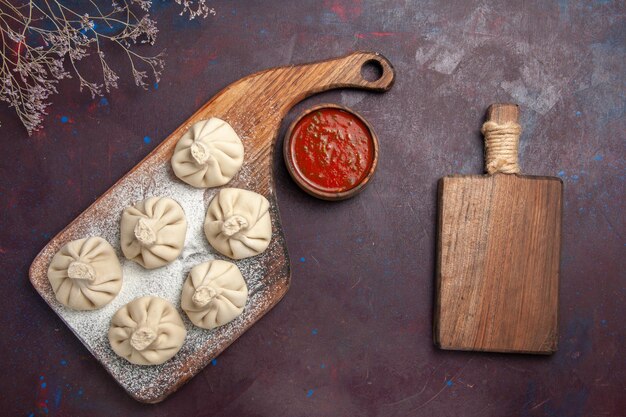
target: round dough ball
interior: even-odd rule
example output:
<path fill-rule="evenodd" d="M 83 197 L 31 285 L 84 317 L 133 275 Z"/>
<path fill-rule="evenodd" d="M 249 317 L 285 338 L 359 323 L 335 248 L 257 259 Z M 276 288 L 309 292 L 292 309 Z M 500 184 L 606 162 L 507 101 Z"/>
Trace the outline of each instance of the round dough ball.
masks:
<path fill-rule="evenodd" d="M 242 259 L 262 253 L 268 246 L 271 239 L 272 231 L 268 200 L 260 194 L 246 190 L 234 188 L 224 188 L 214 197 L 209 205 L 204 224 L 204 231 L 209 243 L 220 253 L 234 259 Z"/>
<path fill-rule="evenodd" d="M 192 268 L 183 286 L 181 298 L 181 306 L 193 324 L 204 329 L 211 329 L 225 324 L 231 321 L 241 314 L 245 306 L 248 295 L 248 288 L 240 271 L 234 263 L 221 260 L 213 260 L 198 265 Z"/>
<path fill-rule="evenodd" d="M 108 334 L 110 345 L 115 353 L 134 364 L 141 365 L 154 365 L 163 363 L 173 357 L 182 347 L 186 334 L 186 330 L 178 312 L 172 304 L 162 298 L 151 296 L 146 296 L 136 299 L 119 309 L 112 318 Z"/>
<path fill-rule="evenodd" d="M 76 310 L 92 310 L 97 309 L 107 304 L 115 298 L 122 286 L 122 270 L 118 259 L 112 246 L 104 239 L 100 237 L 90 237 L 69 242 L 54 255 L 48 269 L 48 278 L 58 301 L 64 305 Z"/>
<path fill-rule="evenodd" d="M 196 123 L 183 135 L 177 143 L 171 161 L 172 167 L 176 176 L 188 184 L 199 188 L 216 187 L 226 184 L 232 179 L 242 166 L 244 157 L 244 147 L 238 135 L 228 123 L 218 118 L 211 118 Z"/>
<path fill-rule="evenodd" d="M 154 269 L 165 265 L 176 259 L 183 249 L 187 227 L 185 214 L 181 206 L 171 198 L 163 197 L 151 197 L 124 209 L 121 220 L 121 227 L 120 236 L 122 252 L 127 259 L 133 260 L 147 269 Z"/>

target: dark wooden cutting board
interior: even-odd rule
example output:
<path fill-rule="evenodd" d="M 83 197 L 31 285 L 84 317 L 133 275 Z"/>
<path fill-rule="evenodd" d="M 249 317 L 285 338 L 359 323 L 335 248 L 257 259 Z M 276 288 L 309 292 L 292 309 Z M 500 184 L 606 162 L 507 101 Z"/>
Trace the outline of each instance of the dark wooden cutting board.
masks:
<path fill-rule="evenodd" d="M 559 178 L 499 173 L 491 175 L 455 175 L 442 178 L 439 183 L 439 204 L 437 282 L 434 331 L 435 344 L 444 349 L 550 354 L 557 349 L 557 322 L 562 203 L 562 182 Z M 498 123 L 517 122 L 519 109 L 514 105 L 492 105 L 488 112 L 488 119 Z"/>
<path fill-rule="evenodd" d="M 129 394 L 139 401 L 153 403 L 161 401 L 201 370 L 267 312 L 284 296 L 290 284 L 290 265 L 272 179 L 272 155 L 281 121 L 294 104 L 315 93 L 338 88 L 357 88 L 381 92 L 390 89 L 394 80 L 394 71 L 388 60 L 378 53 L 357 52 L 340 58 L 308 64 L 271 69 L 248 76 L 230 85 L 220 92 L 186 121 L 145 158 L 48 243 L 35 259 L 30 267 L 30 280 L 36 290 L 107 370 Z M 178 354 L 163 365 L 143 367 L 128 364 L 114 354 L 108 345 L 104 331 L 93 334 L 76 324 L 81 321 L 99 320 L 98 325 L 111 319 L 100 312 L 71 312 L 57 302 L 47 277 L 47 269 L 53 255 L 67 242 L 91 235 L 106 235 L 122 260 L 118 232 L 121 207 L 133 204 L 132 197 L 153 192 L 163 192 L 164 183 L 171 183 L 174 188 L 182 184 L 171 172 L 170 159 L 177 142 L 192 124 L 211 117 L 218 117 L 228 122 L 242 139 L 245 150 L 244 164 L 241 171 L 227 186 L 243 188 L 262 194 L 270 200 L 273 231 L 272 240 L 267 250 L 259 256 L 236 262 L 240 268 L 249 272 L 247 279 L 250 289 L 249 301 L 243 313 L 234 321 L 211 331 L 194 328 L 189 325 L 186 343 Z M 362 68 L 369 65 L 378 66 L 381 72 L 378 79 L 369 82 L 362 74 Z M 204 204 L 208 203 L 216 189 L 204 191 Z M 145 294 L 158 292 L 159 288 L 146 287 Z M 184 276 L 172 278 L 179 280 L 181 287 Z M 178 306 L 178 299 L 173 299 L 174 304 Z"/>

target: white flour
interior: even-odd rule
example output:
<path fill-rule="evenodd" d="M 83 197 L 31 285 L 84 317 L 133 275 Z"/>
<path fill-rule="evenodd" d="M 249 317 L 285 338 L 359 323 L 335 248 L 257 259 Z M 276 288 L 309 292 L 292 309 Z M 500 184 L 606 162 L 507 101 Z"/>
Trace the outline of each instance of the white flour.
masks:
<path fill-rule="evenodd" d="M 111 303 L 96 311 L 72 311 L 57 302 L 50 288 L 41 294 L 74 332 L 127 391 L 134 396 L 156 398 L 193 375 L 206 364 L 207 355 L 229 344 L 232 339 L 242 333 L 267 310 L 269 302 L 266 298 L 268 280 L 265 267 L 269 253 L 236 262 L 249 286 L 249 299 L 243 314 L 228 324 L 212 330 L 201 329 L 192 325 L 180 308 L 180 295 L 183 283 L 190 269 L 197 264 L 216 258 L 215 253 L 206 240 L 203 230 L 203 223 L 208 203 L 217 191 L 192 188 L 178 180 L 173 174 L 169 163 L 163 163 L 151 168 L 141 167 L 117 184 L 115 190 L 115 196 L 109 196 L 100 201 L 98 207 L 102 211 L 80 221 L 78 231 L 82 237 L 99 236 L 107 240 L 115 249 L 122 265 L 123 283 L 120 293 Z M 184 321 L 188 332 L 184 345 L 176 356 L 162 365 L 150 366 L 134 365 L 119 357 L 110 348 L 107 335 L 111 318 L 118 309 L 134 299 L 146 295 L 162 297 L 175 305 Z M 185 211 L 188 225 L 184 248 L 180 256 L 172 263 L 154 270 L 147 270 L 134 262 L 125 259 L 120 250 L 119 235 L 119 222 L 124 208 L 150 196 L 167 196 L 177 201 Z M 277 220 L 276 207 L 272 204 L 273 225 Z"/>

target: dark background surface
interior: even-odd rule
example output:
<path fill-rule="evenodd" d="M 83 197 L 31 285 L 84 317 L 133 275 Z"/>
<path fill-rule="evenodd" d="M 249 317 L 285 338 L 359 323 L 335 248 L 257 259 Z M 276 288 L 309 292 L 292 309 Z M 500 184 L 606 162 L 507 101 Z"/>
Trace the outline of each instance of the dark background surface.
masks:
<path fill-rule="evenodd" d="M 624 220 L 626 109 L 626 8 L 623 2 L 604 1 L 588 2 L 344 1 L 334 0 L 302 2 L 209 2 L 218 15 L 190 23 L 178 16 L 179 8 L 160 2 L 154 14 L 161 30 L 156 48 L 168 50 L 167 65 L 162 81 L 145 92 L 133 86 L 122 55 L 108 54 L 124 76 L 119 88 L 101 99 L 78 93 L 77 80 L 64 81 L 41 131 L 29 139 L 11 111 L 2 105 L 0 136 L 1 192 L 0 252 L 2 257 L 0 321 L 0 414 L 14 416 L 193 416 L 611 416 L 626 415 Z M 292 267 L 292 285 L 283 301 L 186 386 L 159 405 L 141 405 L 126 395 L 30 286 L 27 274 L 31 261 L 46 242 L 120 178 L 200 106 L 226 85 L 249 73 L 274 66 L 325 59 L 360 49 L 382 52 L 398 71 L 395 87 L 385 95 L 343 90 L 320 95 L 306 101 L 288 115 L 281 132 L 303 107 L 325 101 L 347 105 L 367 117 L 381 140 L 381 157 L 374 181 L 356 198 L 340 203 L 321 202 L 306 195 L 291 181 L 277 153 L 274 176 Z M 558 352 L 550 357 L 438 351 L 432 344 L 432 312 L 436 227 L 436 181 L 445 174 L 482 172 L 482 143 L 479 129 L 489 103 L 509 100 L 521 105 L 523 128 L 521 162 L 524 173 L 562 177 L 565 188 Z"/>

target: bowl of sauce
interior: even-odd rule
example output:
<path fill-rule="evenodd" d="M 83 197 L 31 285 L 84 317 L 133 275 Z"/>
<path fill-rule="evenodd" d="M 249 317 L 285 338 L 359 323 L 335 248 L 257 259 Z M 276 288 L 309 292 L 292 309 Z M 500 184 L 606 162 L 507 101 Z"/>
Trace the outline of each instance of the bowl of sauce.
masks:
<path fill-rule="evenodd" d="M 292 178 L 302 189 L 311 195 L 326 200 L 340 200 L 352 197 L 362 190 L 368 183 L 375 171 L 378 159 L 379 147 L 377 137 L 369 123 L 360 115 L 345 107 L 332 104 L 321 104 L 305 111 L 296 118 L 286 133 L 283 149 L 285 163 Z"/>

